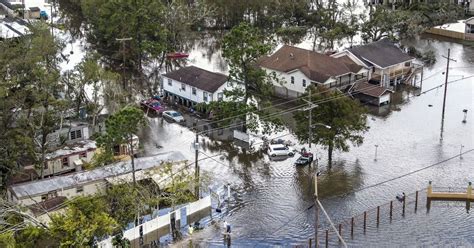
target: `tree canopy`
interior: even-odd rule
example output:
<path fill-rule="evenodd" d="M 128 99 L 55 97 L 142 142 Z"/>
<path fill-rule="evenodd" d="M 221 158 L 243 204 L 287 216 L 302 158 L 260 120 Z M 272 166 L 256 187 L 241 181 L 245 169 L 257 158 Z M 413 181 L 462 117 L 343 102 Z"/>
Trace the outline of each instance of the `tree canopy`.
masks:
<path fill-rule="evenodd" d="M 134 146 L 134 136 L 136 136 L 141 127 L 143 127 L 146 123 L 146 119 L 144 116 L 143 111 L 133 106 L 127 106 L 107 118 L 105 125 L 106 125 L 106 132 L 96 139 L 99 147 L 103 148 L 106 154 L 114 154 L 114 147 L 126 144 L 132 163 L 133 180 L 135 184 L 135 170 L 134 157 L 135 153 Z"/>
<path fill-rule="evenodd" d="M 103 199 L 91 196 L 87 197 L 79 197 L 70 202 L 69 203 L 65 214 L 57 214 L 52 216 L 49 231 L 54 239 L 59 241 L 61 247 L 91 247 L 94 243 L 94 238 L 102 238 L 115 232 L 119 226 L 117 222 L 108 214 L 108 209 L 106 203 Z"/>
<path fill-rule="evenodd" d="M 294 116 L 297 126 L 295 133 L 301 142 L 308 142 L 309 138 L 314 143 L 318 144 L 328 149 L 328 164 L 332 165 L 332 154 L 334 150 L 338 150 L 348 152 L 350 147 L 349 142 L 356 146 L 363 144 L 363 138 L 362 134 L 368 130 L 366 111 L 358 102 L 346 96 L 338 91 L 330 91 L 326 88 L 322 86 L 317 87 L 311 86 L 307 89 L 306 97 L 309 89 L 311 92 L 311 101 L 316 104 L 320 102 L 319 106 L 313 109 L 312 120 L 312 124 L 321 123 L 330 126 L 330 128 L 324 128 L 315 126 L 312 133 L 312 137 L 308 137 L 308 132 L 309 120 L 307 112 L 297 112 Z M 305 103 L 303 100 L 301 104 Z"/>

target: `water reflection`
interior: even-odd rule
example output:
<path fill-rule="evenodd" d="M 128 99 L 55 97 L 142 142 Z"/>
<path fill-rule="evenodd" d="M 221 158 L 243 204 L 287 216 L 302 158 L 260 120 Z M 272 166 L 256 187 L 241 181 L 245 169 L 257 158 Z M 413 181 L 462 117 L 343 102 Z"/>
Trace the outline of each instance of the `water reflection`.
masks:
<path fill-rule="evenodd" d="M 336 162 L 332 167 L 328 167 L 326 171 L 319 177 L 318 190 L 320 197 L 323 198 L 331 196 L 336 196 L 343 195 L 356 189 L 360 187 L 363 183 L 363 174 L 361 165 L 359 160 L 355 160 L 357 161 L 352 165 L 350 169 L 346 167 L 346 162 L 340 161 Z"/>

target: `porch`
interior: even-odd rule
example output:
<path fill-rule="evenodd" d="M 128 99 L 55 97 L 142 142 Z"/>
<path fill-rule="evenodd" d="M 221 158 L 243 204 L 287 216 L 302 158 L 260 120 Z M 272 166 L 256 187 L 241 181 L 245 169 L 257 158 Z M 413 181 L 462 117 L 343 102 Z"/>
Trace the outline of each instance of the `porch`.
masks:
<path fill-rule="evenodd" d="M 388 69 L 387 72 L 384 70 L 378 73 L 373 73 L 371 78 L 369 81 L 374 84 L 379 84 L 379 85 L 387 87 L 392 86 L 399 84 L 404 83 L 408 76 L 412 74 L 417 69 L 412 66 L 412 67 L 407 68 L 403 68 L 395 70 Z"/>

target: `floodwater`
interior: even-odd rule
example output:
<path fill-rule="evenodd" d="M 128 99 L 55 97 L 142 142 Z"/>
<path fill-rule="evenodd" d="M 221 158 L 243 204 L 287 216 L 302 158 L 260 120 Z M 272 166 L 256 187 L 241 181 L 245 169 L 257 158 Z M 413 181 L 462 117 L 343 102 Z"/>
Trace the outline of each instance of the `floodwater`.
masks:
<path fill-rule="evenodd" d="M 437 62 L 432 68 L 425 68 L 421 92 L 427 92 L 417 96 L 420 90 L 403 91 L 393 104 L 368 117 L 369 130 L 365 135 L 364 143 L 359 147 L 354 147 L 347 153 L 334 153 L 336 161 L 332 168 L 327 168 L 325 150 L 313 146 L 312 151 L 320 157 L 319 167 L 322 172 L 318 184 L 321 201 L 332 220 L 336 224 L 393 200 L 396 194 L 402 192 L 412 193 L 427 187 L 429 181 L 433 182 L 434 187 L 466 187 L 469 181 L 474 181 L 474 151 L 462 155 L 462 159 L 455 156 L 474 149 L 473 122 L 474 78 L 460 79 L 474 75 L 474 44 L 462 44 L 453 41 L 430 37 L 423 37 L 418 40 L 407 42 L 422 50 L 431 49 L 436 52 Z M 208 137 L 201 137 L 200 142 L 204 144 L 199 158 L 208 158 L 200 161 L 201 170 L 212 176 L 211 188 L 230 183 L 232 188 L 232 200 L 225 218 L 233 226 L 232 245 L 236 247 L 267 247 L 277 245 L 305 245 L 308 239 L 314 236 L 313 182 L 314 168 L 306 167 L 296 167 L 292 164 L 297 157 L 279 161 L 270 161 L 266 155 L 258 152 L 250 154 L 228 142 L 213 141 Z M 432 204 L 430 213 L 426 215 L 426 206 L 420 203 L 420 212 L 393 220 L 392 224 L 383 223 L 379 228 L 368 229 L 367 234 L 345 239 L 349 245 L 362 247 L 383 245 L 449 245 L 474 244 L 474 230 L 472 214 L 467 213 L 464 204 L 445 204 Z M 181 150 L 190 161 L 194 161 L 194 151 L 191 145 L 195 137 L 191 129 L 157 118 L 150 118 L 149 126 L 140 137 L 146 155 L 169 150 Z M 441 113 L 444 88 L 435 88 L 443 83 L 446 60 L 441 56 L 447 54 L 448 47 L 455 62 L 450 63 L 449 81 L 460 80 L 448 84 L 446 111 L 443 138 L 440 141 Z M 211 227 L 194 234 L 193 244 L 200 244 L 204 247 L 223 245 L 220 231 Z M 320 218 L 320 231 L 325 230 L 329 225 L 321 213 Z M 230 132 L 214 133 L 215 138 L 222 140 L 230 136 Z M 464 109 L 468 110 L 467 123 L 462 123 Z M 297 141 L 287 132 L 282 132 L 286 139 Z M 222 64 L 213 64 L 207 68 L 219 68 Z M 187 125 L 192 125 L 193 119 L 187 119 Z M 375 161 L 375 145 L 379 146 Z M 204 60 L 196 60 L 200 62 L 209 63 Z"/>

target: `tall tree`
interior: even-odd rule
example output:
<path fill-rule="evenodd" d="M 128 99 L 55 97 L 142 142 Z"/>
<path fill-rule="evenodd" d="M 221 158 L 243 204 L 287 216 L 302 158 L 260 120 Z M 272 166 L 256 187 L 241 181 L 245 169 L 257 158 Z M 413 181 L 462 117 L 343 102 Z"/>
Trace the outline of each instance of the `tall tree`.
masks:
<path fill-rule="evenodd" d="M 270 127 L 276 128 L 278 124 L 277 119 L 267 120 L 259 120 L 258 115 L 263 115 L 267 112 L 262 111 L 258 111 L 257 115 L 245 114 L 251 111 L 256 111 L 262 107 L 268 107 L 271 105 L 270 98 L 273 93 L 273 87 L 272 80 L 277 80 L 274 74 L 270 75 L 257 65 L 258 60 L 269 53 L 272 47 L 271 43 L 265 39 L 258 29 L 257 29 L 244 22 L 233 28 L 224 38 L 223 43 L 223 55 L 229 64 L 229 81 L 236 86 L 231 90 L 226 91 L 225 94 L 231 100 L 217 103 L 213 105 L 220 117 L 242 115 L 236 119 L 243 119 L 243 128 L 245 132 L 249 128 L 253 131 L 257 131 L 260 126 L 260 122 L 263 121 Z"/>
<path fill-rule="evenodd" d="M 108 85 L 116 84 L 119 80 L 118 74 L 104 68 L 99 62 L 99 56 L 96 54 L 87 54 L 84 58 L 74 69 L 65 73 L 63 80 L 67 88 L 66 93 L 69 98 L 74 101 L 74 108 L 76 109 L 76 113 L 79 114 L 79 109 L 85 105 L 87 110 L 87 113 L 92 116 L 92 126 L 96 125 L 98 116 L 105 106 L 100 101 L 104 95 L 103 93 Z M 88 95 L 86 91 L 86 87 L 92 87 L 92 95 Z"/>
<path fill-rule="evenodd" d="M 311 101 L 316 103 L 320 101 L 326 101 L 312 110 L 312 123 L 321 123 L 329 126 L 332 128 L 315 128 L 312 133 L 312 137 L 308 137 L 308 132 L 309 120 L 306 112 L 297 112 L 294 116 L 297 125 L 296 134 L 299 140 L 306 142 L 311 138 L 311 142 L 324 146 L 328 151 L 328 164 L 332 166 L 332 157 L 334 149 L 346 152 L 350 150 L 349 142 L 357 146 L 363 143 L 363 138 L 362 134 L 368 130 L 367 122 L 366 109 L 356 101 L 346 96 L 338 91 L 330 91 L 326 88 L 322 86 L 317 87 L 311 86 L 306 90 L 312 90 Z M 301 104 L 306 103 L 302 101 Z"/>
<path fill-rule="evenodd" d="M 66 211 L 65 214 L 57 214 L 52 216 L 49 228 L 51 234 L 54 239 L 59 241 L 61 247 L 92 247 L 94 243 L 94 238 L 102 238 L 113 233 L 117 230 L 119 226 L 113 218 L 109 216 L 107 206 L 104 200 L 100 198 L 90 196 L 88 197 L 79 197 L 70 202 Z"/>
<path fill-rule="evenodd" d="M 134 136 L 136 136 L 140 128 L 146 124 L 146 120 L 142 111 L 135 107 L 127 106 L 112 115 L 107 119 L 105 124 L 106 128 L 106 132 L 97 139 L 98 146 L 104 149 L 104 152 L 112 153 L 115 146 L 126 144 L 129 150 L 129 155 L 131 159 L 133 179 L 134 184 L 136 185 L 134 156 L 135 156 L 134 144 L 135 144 Z"/>

